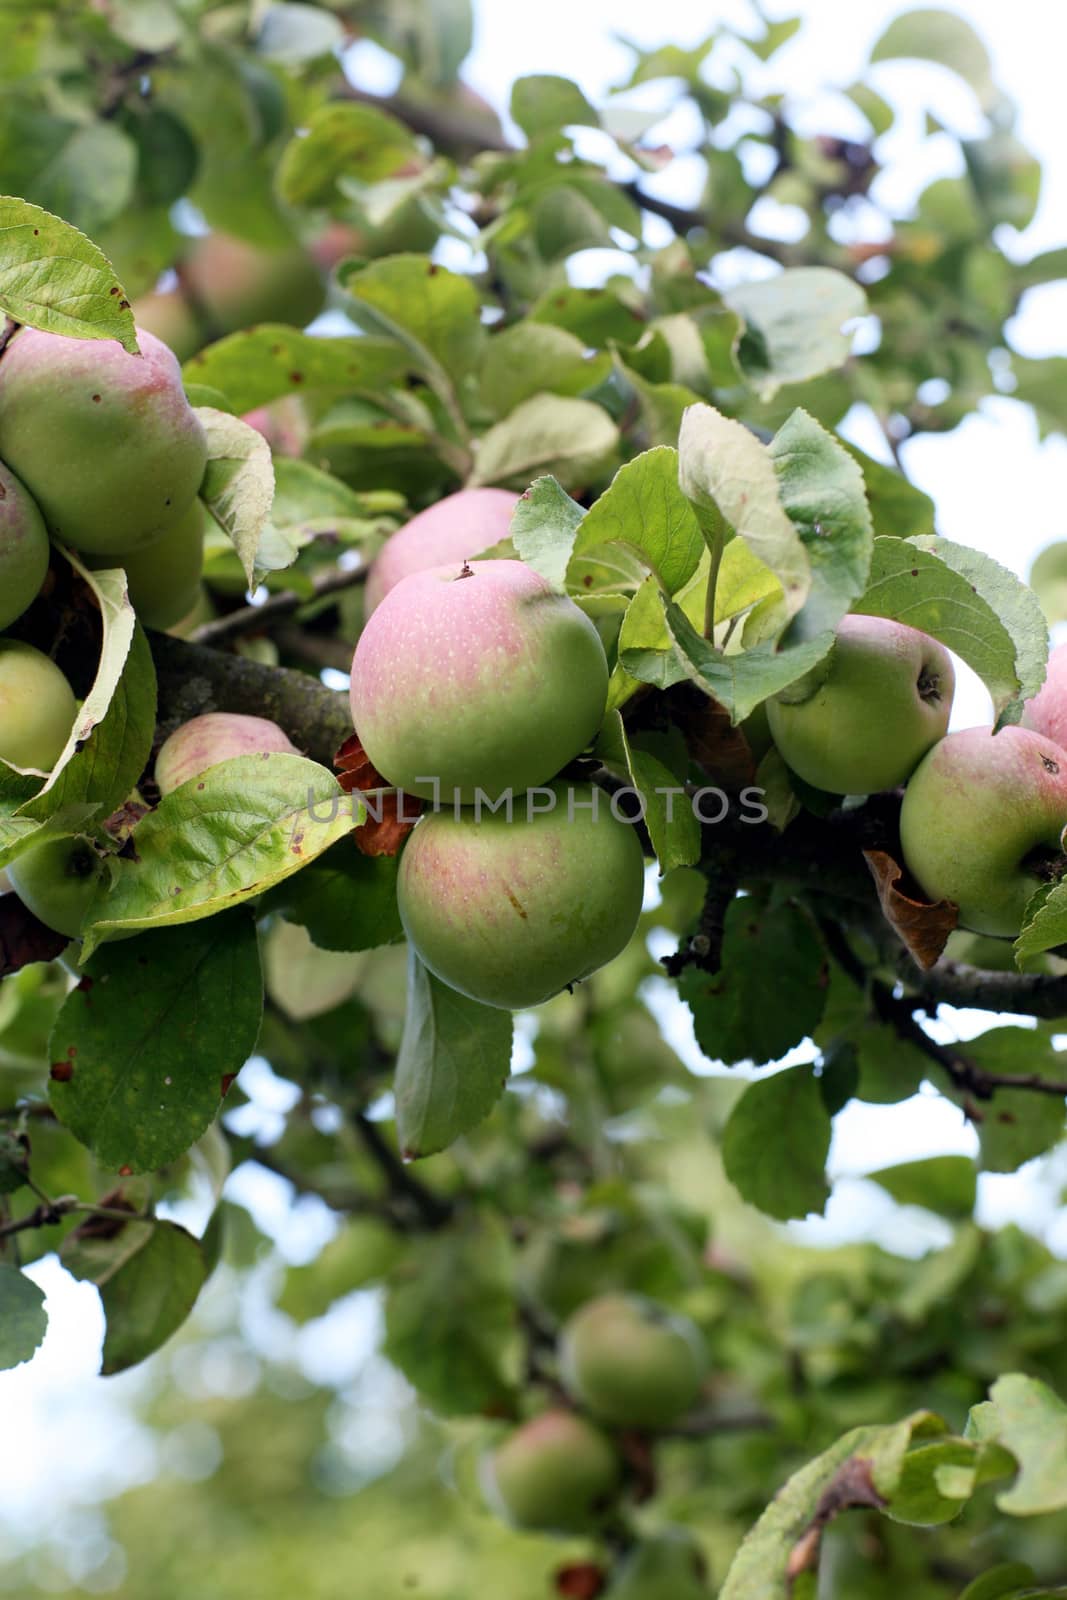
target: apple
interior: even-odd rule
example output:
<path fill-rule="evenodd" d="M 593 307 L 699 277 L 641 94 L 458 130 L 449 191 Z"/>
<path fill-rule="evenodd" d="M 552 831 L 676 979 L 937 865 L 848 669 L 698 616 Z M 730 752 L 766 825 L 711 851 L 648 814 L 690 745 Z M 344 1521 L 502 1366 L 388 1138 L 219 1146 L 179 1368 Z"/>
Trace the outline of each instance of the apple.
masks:
<path fill-rule="evenodd" d="M 203 564 L 206 513 L 202 503 L 197 497 L 175 525 L 159 539 L 126 553 L 120 560 L 126 574 L 128 596 L 141 623 L 148 628 L 166 630 L 181 622 L 196 606 L 201 594 L 200 580 Z M 119 557 L 93 557 L 89 564 L 96 569 L 118 564 Z"/>
<path fill-rule="evenodd" d="M 1034 731 L 1010 725 L 995 734 L 988 728 L 971 728 L 950 734 L 930 751 L 907 784 L 900 819 L 900 837 L 905 866 L 929 900 L 949 899 L 958 906 L 960 925 L 974 932 L 1010 938 L 1019 933 L 1029 899 L 1056 872 L 1063 830 L 1067 824 L 1067 755 L 1061 747 Z"/>
<path fill-rule="evenodd" d="M 107 878 L 107 866 L 89 842 L 80 838 L 59 838 L 26 849 L 9 864 L 7 871 L 14 891 L 26 907 L 46 926 L 71 938 L 78 938 L 88 908 L 100 885 Z"/>
<path fill-rule="evenodd" d="M 455 561 L 468 561 L 508 536 L 512 513 L 520 497 L 512 491 L 485 487 L 462 490 L 441 500 L 413 518 L 389 538 L 370 569 L 365 590 L 365 613 L 368 618 L 398 581 L 416 572 Z"/>
<path fill-rule="evenodd" d="M 605 1594 L 605 1600 L 710 1600 L 710 1593 L 704 1581 L 705 1561 L 699 1545 L 685 1529 L 669 1528 L 632 1546 L 623 1557 Z"/>
<path fill-rule="evenodd" d="M 477 790 L 494 799 L 507 790 L 522 791 L 550 780 L 592 740 L 604 715 L 609 670 L 597 629 L 575 604 L 520 561 L 502 560 L 440 566 L 402 578 L 379 605 L 360 636 L 352 666 L 351 703 L 355 728 L 370 761 L 389 784 L 426 799 L 473 801 Z"/>
<path fill-rule="evenodd" d="M 132 307 L 137 326 L 153 334 L 170 348 L 179 361 L 185 361 L 197 353 L 207 341 L 201 322 L 180 288 L 166 290 L 155 290 L 137 298 Z"/>
<path fill-rule="evenodd" d="M 186 514 L 198 491 L 207 459 L 205 434 L 184 393 L 179 366 L 171 351 L 151 334 L 138 329 L 139 355 L 128 354 L 115 339 L 76 339 L 23 327 L 0 354 L 0 455 L 34 497 L 52 534 L 75 548 L 94 554 L 121 555 L 161 537 Z"/>
<path fill-rule="evenodd" d="M 553 1410 L 524 1423 L 483 1460 L 483 1488 L 488 1505 L 518 1528 L 557 1532 L 590 1532 L 603 1522 L 613 1503 L 621 1477 L 620 1462 L 609 1440 L 591 1423 L 565 1410 Z"/>
<path fill-rule="evenodd" d="M 14 766 L 48 772 L 54 766 L 70 735 L 78 704 L 68 680 L 50 658 L 29 644 L 11 639 L 0 639 L 0 759 Z"/>
<path fill-rule="evenodd" d="M 1042 735 L 1063 748 L 1067 748 L 1067 645 L 1059 645 L 1050 653 L 1045 681 L 1039 693 L 1026 703 L 1020 725 Z"/>
<path fill-rule="evenodd" d="M 419 820 L 403 851 L 398 878 L 398 906 L 407 937 L 426 966 L 446 984 L 485 1004 L 513 1010 L 537 1005 L 597 970 L 624 949 L 636 927 L 643 899 L 644 859 L 635 828 L 612 815 L 607 795 L 588 784 L 559 783 L 515 798 L 510 821 L 505 810 L 432 811 Z"/>
<path fill-rule="evenodd" d="M 956 682 L 949 651 L 930 636 L 899 622 L 872 616 L 851 615 L 841 621 L 830 658 L 803 681 L 766 703 L 770 732 L 784 761 L 805 783 L 832 793 L 861 795 L 891 789 L 905 782 L 926 752 L 947 730 Z"/>
<path fill-rule="evenodd" d="M 16 477 L 0 461 L 0 628 L 6 628 L 26 610 L 39 592 L 49 569 L 49 545 L 47 532 L 41 513 L 32 498 Z"/>
<path fill-rule="evenodd" d="M 162 795 L 167 795 L 220 762 L 246 755 L 277 753 L 299 753 L 282 729 L 270 720 L 254 716 L 234 713 L 206 713 L 191 719 L 182 725 L 164 741 L 156 757 L 154 777 Z"/>
<path fill-rule="evenodd" d="M 314 260 L 298 242 L 276 248 L 266 248 L 218 231 L 198 239 L 181 265 L 179 275 L 188 302 L 201 313 L 210 336 L 217 337 L 264 322 L 280 322 L 303 328 L 322 311 L 327 296 L 324 279 Z"/>
<path fill-rule="evenodd" d="M 654 1429 L 670 1427 L 689 1411 L 699 1398 L 707 1367 L 707 1347 L 696 1324 L 641 1296 L 608 1293 L 584 1304 L 567 1320 L 560 1339 L 560 1369 L 566 1388 L 575 1400 L 601 1422 L 625 1427 Z"/>

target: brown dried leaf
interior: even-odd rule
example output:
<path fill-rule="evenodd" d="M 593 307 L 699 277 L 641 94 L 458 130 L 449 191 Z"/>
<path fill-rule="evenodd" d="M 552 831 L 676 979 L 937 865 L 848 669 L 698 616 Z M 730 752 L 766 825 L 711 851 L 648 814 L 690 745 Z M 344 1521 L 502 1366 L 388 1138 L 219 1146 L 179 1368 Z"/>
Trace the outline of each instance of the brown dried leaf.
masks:
<path fill-rule="evenodd" d="M 421 813 L 422 801 L 392 789 L 367 756 L 356 733 L 346 740 L 334 757 L 339 782 L 346 793 L 379 791 L 375 807 L 381 814 L 377 818 L 368 814 L 367 820 L 352 831 L 355 844 L 362 853 L 374 857 L 396 856 Z"/>
<path fill-rule="evenodd" d="M 603 1570 L 593 1563 L 575 1563 L 560 1568 L 555 1575 L 555 1589 L 558 1594 L 576 1600 L 594 1600 L 603 1593 L 606 1586 L 606 1576 Z"/>
<path fill-rule="evenodd" d="M 900 888 L 905 873 L 891 855 L 882 850 L 865 850 L 863 854 L 876 885 L 883 914 L 920 968 L 925 971 L 933 967 L 943 952 L 949 936 L 958 923 L 958 908 L 952 901 L 924 902 L 912 898 Z"/>
<path fill-rule="evenodd" d="M 732 725 L 727 710 L 714 700 L 702 695 L 700 704 L 685 716 L 683 729 L 690 755 L 705 771 L 712 782 L 729 791 L 735 791 L 756 782 L 757 763 L 747 738 L 741 727 Z"/>
<path fill-rule="evenodd" d="M 69 938 L 47 927 L 36 918 L 12 892 L 0 897 L 0 978 L 31 964 L 50 961 L 56 958 L 70 942 Z"/>
<path fill-rule="evenodd" d="M 822 1534 L 827 1525 L 841 1512 L 856 1508 L 882 1508 L 887 1502 L 874 1485 L 871 1463 L 865 1457 L 853 1456 L 844 1462 L 821 1496 L 808 1528 L 794 1546 L 790 1554 L 786 1574 L 791 1584 L 804 1573 L 817 1570 Z"/>

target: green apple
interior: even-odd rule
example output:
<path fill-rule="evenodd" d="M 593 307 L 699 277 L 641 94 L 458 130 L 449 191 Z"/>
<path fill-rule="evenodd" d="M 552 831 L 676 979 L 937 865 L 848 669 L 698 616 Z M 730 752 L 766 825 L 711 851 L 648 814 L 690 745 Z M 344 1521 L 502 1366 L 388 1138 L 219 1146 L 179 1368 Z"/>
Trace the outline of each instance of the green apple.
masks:
<path fill-rule="evenodd" d="M 167 290 L 155 290 L 137 298 L 133 305 L 133 312 L 137 326 L 154 335 L 168 346 L 179 361 L 185 361 L 197 353 L 207 341 L 207 335 L 200 320 L 179 287 Z"/>
<path fill-rule="evenodd" d="M 1050 652 L 1045 682 L 1038 694 L 1026 703 L 1020 725 L 1044 736 L 1067 750 L 1067 645 L 1060 645 Z"/>
<path fill-rule="evenodd" d="M 200 582 L 203 566 L 206 511 L 197 497 L 176 524 L 152 544 L 132 550 L 123 557 L 122 564 L 126 572 L 129 598 L 140 621 L 146 627 L 165 630 L 176 625 L 196 607 L 201 591 Z"/>
<path fill-rule="evenodd" d="M 23 327 L 0 354 L 0 457 L 17 474 L 39 506 L 52 535 L 75 548 L 94 554 L 121 555 L 161 537 L 186 514 L 198 491 L 206 463 L 206 438 L 185 396 L 179 366 L 171 351 L 150 333 L 138 329 L 139 355 L 128 354 L 116 340 L 72 338 Z"/>
<path fill-rule="evenodd" d="M 512 1010 L 536 1005 L 592 973 L 623 951 L 636 927 L 643 899 L 644 859 L 635 828 L 613 816 L 606 794 L 590 785 L 560 783 L 516 797 L 509 818 L 506 810 L 433 811 L 421 818 L 403 851 L 398 878 L 398 906 L 407 937 L 427 967 L 447 984 L 482 1003 Z"/>
<path fill-rule="evenodd" d="M 590 1532 L 604 1521 L 613 1504 L 621 1476 L 620 1462 L 610 1441 L 592 1424 L 568 1411 L 558 1410 L 545 1413 L 519 1427 L 483 1461 L 483 1487 L 487 1503 L 500 1515 L 519 1528 L 555 1532 Z"/>
<path fill-rule="evenodd" d="M 604 716 L 608 678 L 607 658 L 595 627 L 575 604 L 520 561 L 502 560 L 446 565 L 414 573 L 396 585 L 377 608 L 360 637 L 352 666 L 351 703 L 355 728 L 370 761 L 390 784 L 423 798 L 472 803 L 477 791 L 491 798 L 532 788 L 552 778 L 592 740 Z"/>
<path fill-rule="evenodd" d="M 321 312 L 326 302 L 326 281 L 310 254 L 297 242 L 277 248 L 266 248 L 217 231 L 196 241 L 179 270 L 186 299 L 202 313 L 214 338 L 264 322 L 280 322 L 302 328 Z"/>
<path fill-rule="evenodd" d="M 36 597 L 44 581 L 49 566 L 49 545 L 47 531 L 39 509 L 19 480 L 0 461 L 0 629 L 5 628 L 23 614 Z"/>
<path fill-rule="evenodd" d="M 89 905 L 107 874 L 106 866 L 91 844 L 83 839 L 62 838 L 49 840 L 25 850 L 9 864 L 8 873 L 14 891 L 26 907 L 45 925 L 71 938 L 78 938 Z"/>
<path fill-rule="evenodd" d="M 410 574 L 454 561 L 468 561 L 507 537 L 518 496 L 515 492 L 489 487 L 460 490 L 421 512 L 390 537 L 374 561 L 365 586 L 365 613 L 368 617 L 396 584 Z"/>
<path fill-rule="evenodd" d="M 1034 731 L 1009 725 L 995 734 L 988 728 L 972 728 L 950 734 L 931 750 L 908 782 L 901 811 L 900 832 L 904 864 L 929 900 L 949 900 L 958 906 L 960 925 L 975 932 L 1012 938 L 1020 931 L 1028 901 L 1040 886 L 1058 871 L 1062 835 L 1067 822 L 1067 755 L 1062 748 Z"/>
<path fill-rule="evenodd" d="M 704 1581 L 705 1561 L 699 1545 L 685 1529 L 666 1530 L 631 1547 L 623 1557 L 605 1594 L 605 1600 L 710 1600 L 710 1592 Z"/>
<path fill-rule="evenodd" d="M 183 724 L 165 740 L 156 757 L 155 776 L 161 795 L 167 795 L 220 762 L 246 755 L 277 753 L 297 754 L 296 748 L 278 725 L 264 718 L 234 713 L 205 713 Z"/>
<path fill-rule="evenodd" d="M 851 615 L 841 621 L 829 661 L 766 705 L 772 738 L 786 763 L 804 782 L 831 793 L 861 795 L 891 789 L 905 782 L 926 752 L 947 730 L 956 681 L 950 655 L 938 641 L 904 624 L 879 617 Z"/>
<path fill-rule="evenodd" d="M 654 1429 L 670 1427 L 694 1406 L 700 1395 L 707 1367 L 707 1348 L 696 1324 L 643 1297 L 610 1293 L 586 1303 L 565 1323 L 560 1342 L 560 1370 L 569 1394 L 598 1420 L 619 1426 Z"/>
<path fill-rule="evenodd" d="M 0 639 L 0 759 L 14 766 L 48 772 L 54 766 L 70 735 L 77 709 L 77 704 L 71 686 L 62 672 L 49 658 L 31 645 L 13 639 Z"/>

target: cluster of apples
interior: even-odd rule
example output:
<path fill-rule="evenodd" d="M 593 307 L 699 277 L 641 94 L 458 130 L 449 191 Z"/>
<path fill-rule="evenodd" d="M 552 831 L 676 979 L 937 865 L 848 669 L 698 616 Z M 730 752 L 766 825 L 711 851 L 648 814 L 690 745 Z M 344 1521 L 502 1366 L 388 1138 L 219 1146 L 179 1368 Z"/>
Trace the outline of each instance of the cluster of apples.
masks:
<path fill-rule="evenodd" d="M 75 549 L 91 567 L 124 566 L 132 602 L 148 625 L 167 626 L 189 609 L 196 596 L 202 558 L 202 509 L 197 495 L 206 464 L 205 434 L 186 398 L 177 361 L 169 349 L 148 333 L 139 332 L 141 355 L 128 355 L 116 341 L 75 339 L 23 327 L 9 340 L 0 356 L 0 630 L 12 627 L 35 600 L 49 572 L 49 536 Z M 21 640 L 0 637 L 0 758 L 20 768 L 49 771 L 69 738 L 77 706 L 70 684 L 48 656 Z"/>
<path fill-rule="evenodd" d="M 900 819 L 903 863 L 929 901 L 951 900 L 958 908 L 961 927 L 1000 938 L 1018 935 L 1031 896 L 1063 868 L 1062 839 L 1067 819 L 1067 648 L 1052 651 L 1045 687 L 1025 708 L 1021 725 L 947 732 L 955 688 L 950 654 L 936 640 L 904 624 L 872 616 L 851 615 L 840 623 L 831 656 L 814 674 L 767 704 L 770 733 L 785 762 L 808 785 L 834 794 L 865 795 L 906 785 Z"/>
<path fill-rule="evenodd" d="M 611 1293 L 585 1303 L 570 1318 L 561 1331 L 557 1350 L 560 1381 L 574 1409 L 558 1405 L 517 1426 L 482 1462 L 482 1487 L 489 1506 L 516 1527 L 552 1532 L 588 1532 L 604 1525 L 611 1515 L 622 1483 L 623 1467 L 615 1435 L 620 1431 L 661 1432 L 674 1428 L 699 1402 L 708 1367 L 708 1351 L 698 1326 L 645 1297 Z"/>
<path fill-rule="evenodd" d="M 504 537 L 516 496 L 485 488 L 459 493 L 416 518 L 388 542 L 368 581 L 368 617 L 352 660 L 351 701 L 354 725 L 368 758 L 387 784 L 435 805 L 418 823 L 403 852 L 398 883 L 399 910 L 407 936 L 426 966 L 453 989 L 486 1004 L 511 1009 L 539 1004 L 609 961 L 626 945 L 636 926 L 643 894 L 643 853 L 634 829 L 612 812 L 607 795 L 580 776 L 560 776 L 591 742 L 605 716 L 608 664 L 598 631 L 581 610 L 524 563 L 511 559 L 467 561 Z"/>

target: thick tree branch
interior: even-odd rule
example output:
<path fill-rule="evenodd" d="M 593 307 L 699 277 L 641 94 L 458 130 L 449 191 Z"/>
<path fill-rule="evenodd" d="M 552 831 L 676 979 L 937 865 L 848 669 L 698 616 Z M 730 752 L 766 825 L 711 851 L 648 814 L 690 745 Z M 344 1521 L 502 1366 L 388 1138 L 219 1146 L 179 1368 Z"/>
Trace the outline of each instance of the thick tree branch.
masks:
<path fill-rule="evenodd" d="M 298 748 L 328 766 L 337 750 L 353 730 L 347 694 L 328 689 L 316 678 L 293 670 L 267 666 L 249 659 L 153 632 L 150 639 L 159 684 L 160 722 L 163 735 L 191 717 L 210 711 L 226 711 L 267 717 L 282 727 Z"/>
<path fill-rule="evenodd" d="M 201 625 L 189 636 L 192 644 L 215 645 L 249 632 L 266 631 L 272 623 L 324 598 L 349 589 L 365 581 L 367 568 L 361 565 L 344 569 L 334 569 L 313 579 L 310 594 L 302 594 L 294 590 L 285 590 L 274 593 L 260 604 L 244 606 Z"/>
<path fill-rule="evenodd" d="M 960 1007 L 1027 1015 L 1048 1021 L 1067 1016 L 1067 976 L 985 970 L 964 963 L 943 960 L 924 974 L 910 969 L 904 981 L 919 1001 L 933 1005 L 944 1003 Z"/>

